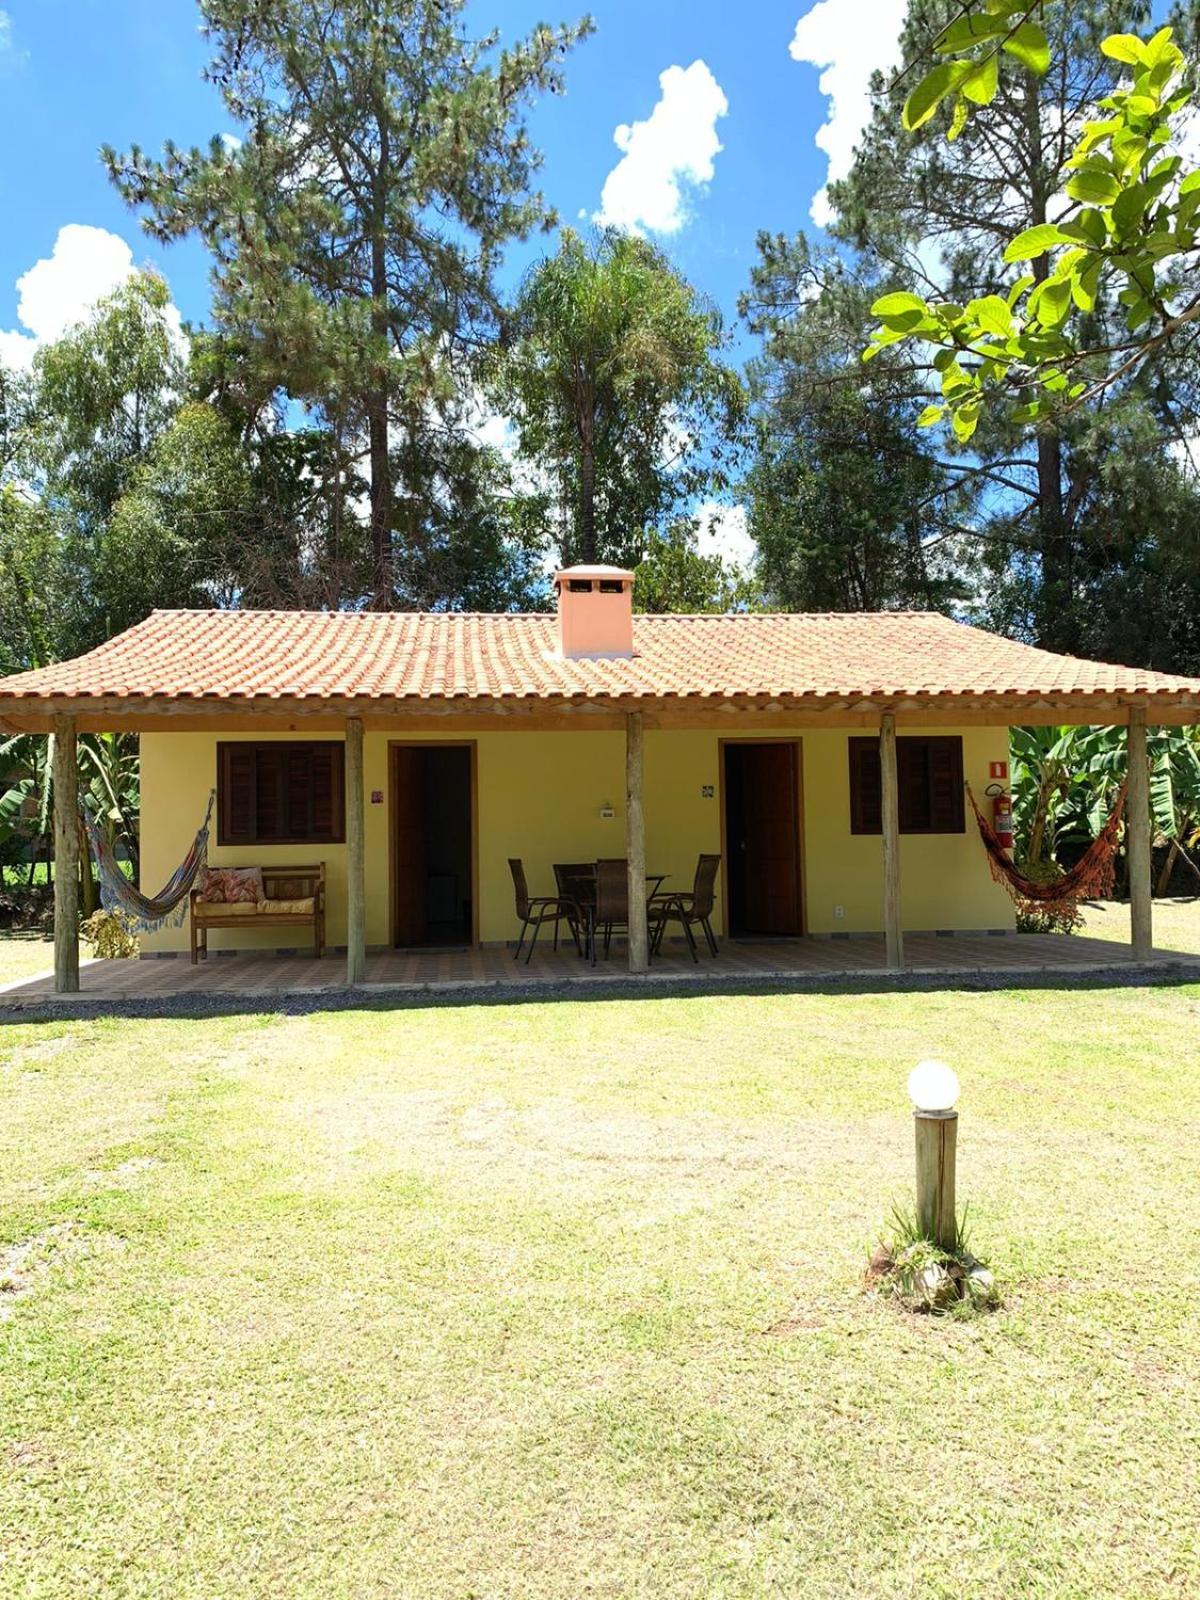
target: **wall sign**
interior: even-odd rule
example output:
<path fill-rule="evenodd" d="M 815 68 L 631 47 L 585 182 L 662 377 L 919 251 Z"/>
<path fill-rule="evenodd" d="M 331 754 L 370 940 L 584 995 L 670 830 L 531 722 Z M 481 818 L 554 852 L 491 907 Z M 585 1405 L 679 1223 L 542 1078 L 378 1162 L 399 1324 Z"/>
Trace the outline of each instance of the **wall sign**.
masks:
<path fill-rule="evenodd" d="M 989 766 L 989 778 L 995 780 L 1006 780 L 1008 776 L 1008 761 L 992 761 Z"/>

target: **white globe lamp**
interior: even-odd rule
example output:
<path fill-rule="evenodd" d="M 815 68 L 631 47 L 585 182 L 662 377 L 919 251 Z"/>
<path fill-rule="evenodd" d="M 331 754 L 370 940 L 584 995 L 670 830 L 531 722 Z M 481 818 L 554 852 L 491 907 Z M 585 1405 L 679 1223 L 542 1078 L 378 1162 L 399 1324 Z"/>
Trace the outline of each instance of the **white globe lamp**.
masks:
<path fill-rule="evenodd" d="M 946 1114 L 952 1111 L 959 1097 L 960 1089 L 958 1077 L 953 1068 L 943 1061 L 935 1059 L 926 1059 L 917 1064 L 908 1075 L 907 1092 L 918 1112 Z"/>

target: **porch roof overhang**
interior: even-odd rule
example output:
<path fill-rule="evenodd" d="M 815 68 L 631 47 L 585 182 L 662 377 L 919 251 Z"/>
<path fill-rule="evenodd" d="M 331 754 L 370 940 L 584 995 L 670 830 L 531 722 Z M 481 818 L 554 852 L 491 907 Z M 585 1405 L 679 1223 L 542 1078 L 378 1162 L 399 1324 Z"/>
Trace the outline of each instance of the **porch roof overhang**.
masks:
<path fill-rule="evenodd" d="M 1054 654 L 928 613 L 700 616 L 639 616 L 634 619 L 634 653 L 629 658 L 563 658 L 553 616 L 208 611 L 158 613 L 79 658 L 0 680 L 0 729 L 47 733 L 56 715 L 71 715 L 80 731 L 339 730 L 350 716 L 375 730 L 617 728 L 628 712 L 639 711 L 650 728 L 875 726 L 886 712 L 906 726 L 1126 723 L 1136 707 L 1154 724 L 1200 723 L 1200 680 Z"/>
<path fill-rule="evenodd" d="M 359 718 L 368 732 L 619 731 L 628 713 L 640 711 L 649 730 L 758 730 L 833 727 L 876 728 L 882 715 L 892 713 L 899 729 L 982 726 L 1125 725 L 1132 709 L 1142 707 L 1151 726 L 1200 724 L 1200 696 L 1098 695 L 1090 696 L 915 696 L 866 698 L 802 697 L 664 697 L 542 700 L 531 704 L 499 699 L 391 700 L 347 698 L 289 699 L 50 697 L 0 700 L 0 733 L 51 733 L 56 715 L 71 715 L 79 732 L 283 732 L 316 733 L 343 730 L 347 717 Z"/>

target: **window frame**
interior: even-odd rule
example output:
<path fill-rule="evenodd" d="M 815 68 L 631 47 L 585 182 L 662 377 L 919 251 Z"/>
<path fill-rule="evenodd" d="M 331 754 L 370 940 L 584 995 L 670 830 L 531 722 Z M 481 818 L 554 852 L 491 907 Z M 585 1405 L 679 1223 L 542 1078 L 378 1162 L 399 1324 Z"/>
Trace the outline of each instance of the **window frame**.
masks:
<path fill-rule="evenodd" d="M 897 736 L 899 834 L 913 836 L 955 836 L 966 832 L 963 754 L 962 735 L 919 734 Z M 927 783 L 929 825 L 914 825 L 910 814 L 906 819 L 908 804 L 901 748 L 904 744 L 910 757 L 918 746 L 928 749 L 939 746 L 950 754 L 952 769 L 952 821 L 943 826 L 935 811 L 932 780 Z M 860 760 L 869 753 L 873 753 L 876 761 L 880 761 L 879 738 L 853 736 L 848 740 L 850 832 L 855 836 L 882 836 L 882 813 L 877 824 L 865 818 L 863 812 L 864 801 L 860 781 Z"/>
<path fill-rule="evenodd" d="M 346 842 L 345 765 L 345 745 L 343 741 L 314 739 L 248 740 L 218 740 L 216 747 L 217 842 L 220 847 L 239 848 L 337 845 Z M 317 748 L 329 751 L 331 764 L 332 818 L 330 832 L 299 834 L 291 831 L 285 835 L 263 837 L 258 834 L 258 808 L 259 778 L 257 758 L 261 751 L 270 751 L 282 755 L 293 750 L 311 751 Z M 230 834 L 229 819 L 233 809 L 229 801 L 229 772 L 227 752 L 255 752 L 254 788 L 251 805 L 255 826 L 251 836 Z"/>

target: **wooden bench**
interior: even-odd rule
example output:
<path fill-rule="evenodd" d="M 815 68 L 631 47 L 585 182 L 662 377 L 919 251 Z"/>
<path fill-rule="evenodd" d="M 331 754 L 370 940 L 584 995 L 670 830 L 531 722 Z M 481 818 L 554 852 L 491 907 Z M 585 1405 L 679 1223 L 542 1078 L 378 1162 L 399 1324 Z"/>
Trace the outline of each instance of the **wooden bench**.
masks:
<path fill-rule="evenodd" d="M 312 865 L 262 867 L 262 877 L 266 898 L 260 904 L 203 902 L 199 888 L 193 888 L 190 895 L 191 964 L 208 955 L 207 935 L 210 928 L 260 928 L 290 925 L 310 926 L 313 930 L 314 958 L 321 959 L 325 945 L 325 862 Z"/>

